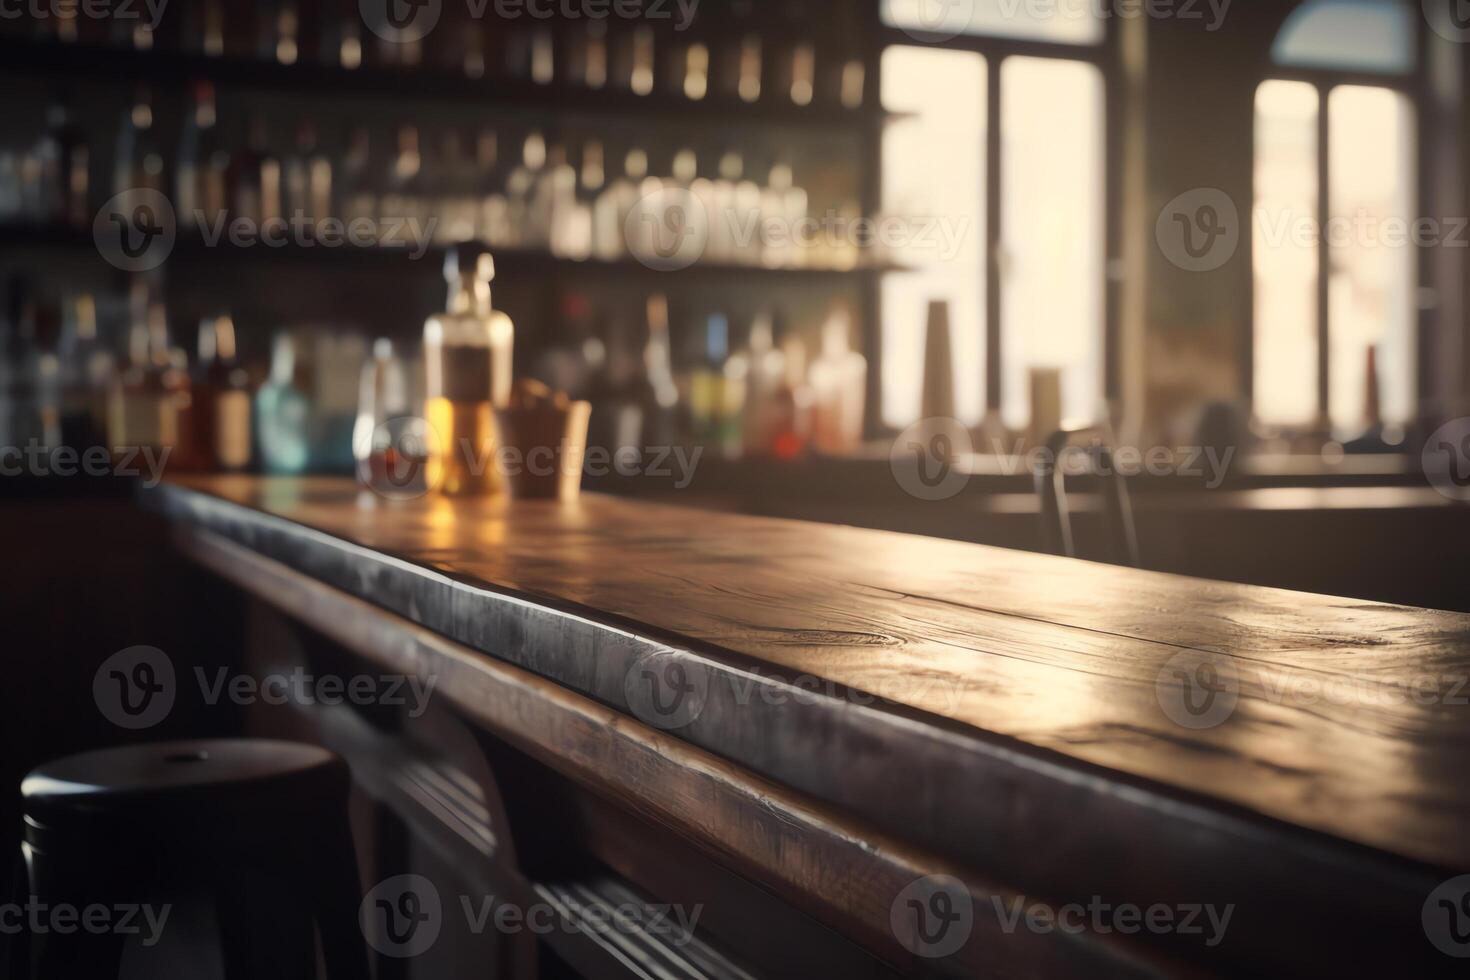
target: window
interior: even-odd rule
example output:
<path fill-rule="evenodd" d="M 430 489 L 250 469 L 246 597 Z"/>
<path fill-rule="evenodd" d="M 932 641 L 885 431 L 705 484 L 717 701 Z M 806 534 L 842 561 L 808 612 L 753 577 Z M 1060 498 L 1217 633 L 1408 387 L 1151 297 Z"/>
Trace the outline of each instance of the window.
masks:
<path fill-rule="evenodd" d="M 1382 423 L 1390 434 L 1410 421 L 1414 411 L 1414 347 L 1417 270 L 1414 105 L 1407 94 L 1414 57 L 1412 13 L 1401 3 L 1384 0 L 1310 0 L 1285 21 L 1272 50 L 1284 78 L 1267 79 L 1256 91 L 1254 232 L 1254 412 L 1262 423 L 1287 429 L 1327 428 L 1338 439 L 1355 438 Z"/>
<path fill-rule="evenodd" d="M 894 429 L 917 419 L 920 409 L 928 302 L 949 301 L 957 416 L 970 426 L 988 417 L 1017 432 L 1030 424 L 1032 371 L 1043 368 L 1060 371 L 1063 417 L 1069 424 L 1095 421 L 1103 416 L 1106 319 L 1105 83 L 1097 49 L 1081 47 L 1103 39 L 1103 24 L 1086 4 L 1076 8 L 1084 13 L 1031 20 L 993 5 L 946 4 L 938 0 L 887 0 L 883 19 L 916 40 L 952 39 L 930 44 L 895 43 L 884 51 L 882 66 L 882 104 L 897 117 L 884 129 L 884 212 L 939 222 L 952 233 L 965 229 L 954 248 L 936 249 L 928 236 L 894 252 L 894 260 L 915 270 L 884 277 L 882 308 L 882 418 Z M 939 13 L 975 7 L 965 23 L 936 20 Z"/>

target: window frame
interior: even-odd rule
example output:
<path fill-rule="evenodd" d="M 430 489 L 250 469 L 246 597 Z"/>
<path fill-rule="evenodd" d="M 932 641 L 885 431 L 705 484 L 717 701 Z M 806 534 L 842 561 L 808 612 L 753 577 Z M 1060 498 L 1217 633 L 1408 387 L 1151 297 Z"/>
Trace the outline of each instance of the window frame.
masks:
<path fill-rule="evenodd" d="M 876 3 L 873 7 L 878 24 L 875 63 L 881 65 L 883 51 L 892 46 L 925 47 L 977 53 L 985 58 L 987 86 L 984 197 L 986 212 L 984 275 L 985 287 L 984 322 L 983 427 L 1002 425 L 1002 355 L 1001 248 L 1004 240 L 1002 186 L 1002 115 L 1001 68 L 1008 57 L 1030 57 L 1086 63 L 1097 69 L 1103 86 L 1103 200 L 1104 260 L 1098 272 L 1103 300 L 1102 393 L 1109 406 L 1121 398 L 1119 343 L 1121 280 L 1113 271 L 1122 252 L 1121 185 L 1122 132 L 1110 122 L 1123 119 L 1120 103 L 1119 36 L 1110 19 L 1103 19 L 1103 38 L 1094 44 L 1078 44 L 988 35 L 961 35 L 941 41 L 922 40 L 902 29 L 884 24 Z M 878 433 L 891 435 L 897 431 L 883 422 L 881 401 L 869 401 L 874 407 L 869 414 Z M 882 176 L 881 141 L 874 146 L 876 199 L 881 198 Z M 870 381 L 870 396 L 881 398 L 881 376 L 875 386 Z M 873 308 L 880 309 L 881 284 L 876 285 Z M 874 90 L 882 92 L 881 67 Z M 881 375 L 882 363 L 869 375 Z"/>
<path fill-rule="evenodd" d="M 1344 85 L 1385 89 L 1404 96 L 1411 107 L 1417 137 L 1413 146 L 1414 206 L 1416 215 L 1430 215 L 1431 193 L 1423 128 L 1430 103 L 1425 55 L 1426 45 L 1431 43 L 1427 18 L 1415 16 L 1413 67 L 1407 72 L 1386 72 L 1278 64 L 1271 60 L 1268 47 L 1267 68 L 1257 80 L 1256 91 L 1267 81 L 1303 82 L 1312 86 L 1317 95 L 1317 228 L 1326 229 L 1332 216 L 1329 99 L 1333 90 Z M 1301 428 L 1281 427 L 1287 436 L 1316 435 L 1325 443 L 1332 440 L 1330 363 L 1331 359 L 1330 295 L 1332 251 L 1324 237 L 1318 241 L 1316 270 L 1317 416 L 1305 432 Z M 1428 382 L 1426 330 L 1435 310 L 1417 303 L 1410 319 L 1413 328 L 1414 364 L 1412 403 L 1422 406 Z M 1246 364 L 1244 391 L 1255 416 L 1255 317 L 1253 304 L 1245 338 Z M 1413 247 L 1412 286 L 1419 292 L 1431 287 L 1431 267 L 1420 248 Z M 1285 18 L 1269 40 L 1273 47 L 1285 23 Z M 1250 260 L 1254 262 L 1253 236 L 1249 236 Z M 1254 176 L 1252 180 L 1252 219 L 1254 223 Z M 1254 295 L 1255 277 L 1251 276 L 1251 288 Z"/>

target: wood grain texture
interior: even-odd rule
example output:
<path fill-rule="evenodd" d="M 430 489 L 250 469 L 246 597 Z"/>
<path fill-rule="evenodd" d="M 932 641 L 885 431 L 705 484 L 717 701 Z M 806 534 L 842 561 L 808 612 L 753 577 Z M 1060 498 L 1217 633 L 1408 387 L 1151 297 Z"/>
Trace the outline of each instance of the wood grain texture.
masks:
<path fill-rule="evenodd" d="M 631 644 L 648 641 L 746 694 L 714 693 L 698 722 L 671 733 L 1008 883 L 1055 900 L 1240 901 L 1225 957 L 1315 974 L 1327 967 L 1320 944 L 1334 943 L 1343 962 L 1363 964 L 1372 951 L 1342 939 L 1368 933 L 1426 947 L 1418 915 L 1429 888 L 1470 867 L 1470 789 L 1460 776 L 1470 747 L 1470 616 L 1196 580 L 940 540 L 848 528 L 738 517 L 590 496 L 573 505 L 427 499 L 389 503 L 341 481 L 219 477 L 167 484 L 160 496 L 169 511 L 486 653 L 521 665 L 619 707 Z M 1190 727 L 1175 720 L 1203 661 L 1235 702 L 1211 727 Z M 562 620 L 532 623 L 536 610 L 557 610 Z M 1294 940 L 1283 944 L 1280 921 L 1289 916 Z"/>
<path fill-rule="evenodd" d="M 389 671 L 438 677 L 440 695 L 459 713 L 543 763 L 689 839 L 818 920 L 842 932 L 912 976 L 1187 978 L 1206 975 L 1117 935 L 1004 932 L 997 917 L 975 914 L 971 938 L 953 954 L 927 962 L 902 946 L 889 923 L 892 903 L 912 882 L 924 876 L 959 875 L 982 914 L 993 899 L 1008 903 L 1019 897 L 974 874 L 873 831 L 657 731 L 519 669 L 495 662 L 207 532 L 185 531 L 175 538 L 184 553 Z M 390 752 L 376 762 L 390 777 L 404 775 Z"/>

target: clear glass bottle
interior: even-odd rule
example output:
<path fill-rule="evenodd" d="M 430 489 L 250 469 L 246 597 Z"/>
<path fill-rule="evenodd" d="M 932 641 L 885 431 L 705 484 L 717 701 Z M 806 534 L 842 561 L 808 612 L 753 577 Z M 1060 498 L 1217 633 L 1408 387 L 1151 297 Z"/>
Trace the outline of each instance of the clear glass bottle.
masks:
<path fill-rule="evenodd" d="M 823 327 L 821 355 L 812 366 L 811 383 L 814 398 L 813 435 L 814 446 L 820 452 L 833 455 L 849 454 L 859 448 L 862 440 L 865 408 L 867 365 L 866 358 L 850 348 L 851 314 L 845 306 L 835 306 Z"/>
<path fill-rule="evenodd" d="M 511 392 L 514 327 L 509 317 L 493 308 L 490 285 L 495 275 L 492 256 L 484 249 L 468 246 L 451 249 L 444 269 L 450 290 L 446 312 L 432 317 L 425 324 L 426 418 L 435 436 L 428 468 L 429 487 L 451 495 L 495 494 L 501 490 L 501 479 L 494 462 L 496 443 L 494 408 L 508 406 Z"/>
<path fill-rule="evenodd" d="M 114 448 L 167 450 L 171 453 L 178 443 L 179 399 L 172 372 L 173 367 L 169 350 L 165 307 L 146 283 L 138 280 L 131 288 L 129 301 L 131 320 L 128 337 L 128 361 L 117 377 L 109 403 L 109 439 Z"/>
<path fill-rule="evenodd" d="M 269 379 L 255 395 L 255 420 L 262 468 L 269 475 L 296 475 L 306 472 L 311 464 L 311 407 L 308 392 L 310 388 L 310 366 L 298 349 L 295 337 L 283 331 L 274 338 Z"/>

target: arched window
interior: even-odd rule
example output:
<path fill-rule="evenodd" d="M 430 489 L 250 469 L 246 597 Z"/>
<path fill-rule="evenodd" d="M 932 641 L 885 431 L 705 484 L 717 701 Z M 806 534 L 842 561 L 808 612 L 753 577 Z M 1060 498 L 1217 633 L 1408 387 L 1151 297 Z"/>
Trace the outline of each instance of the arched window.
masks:
<path fill-rule="evenodd" d="M 919 416 L 926 312 L 930 299 L 949 300 L 957 416 L 970 425 L 986 418 L 1019 432 L 1031 425 L 1031 380 L 1035 371 L 1059 373 L 1063 419 L 1080 423 L 1099 420 L 1105 407 L 1106 265 L 1106 20 L 1093 4 L 1068 4 L 1033 16 L 1031 4 L 955 3 L 944 0 L 884 0 L 881 8 L 889 42 L 881 66 L 883 107 L 895 115 L 883 132 L 884 211 L 939 222 L 937 234 L 918 237 L 895 258 L 919 271 L 886 276 L 883 285 L 883 422 L 896 428 Z"/>
<path fill-rule="evenodd" d="M 1416 108 L 1414 102 L 1418 5 L 1392 0 L 1307 0 L 1283 23 L 1272 49 L 1273 70 L 1255 93 L 1254 307 L 1253 386 L 1255 415 L 1262 423 L 1289 431 L 1327 430 L 1338 440 L 1381 435 L 1392 443 L 1414 412 L 1416 294 L 1419 252 L 1435 232 L 1414 218 L 1417 208 Z"/>

